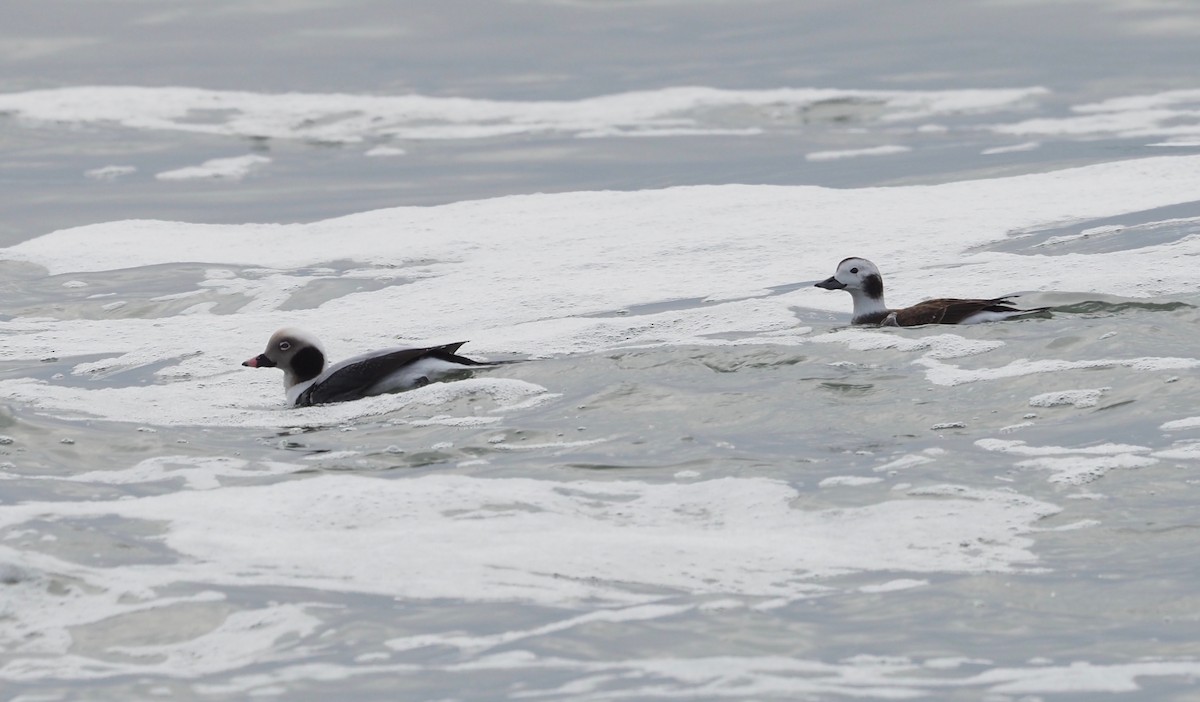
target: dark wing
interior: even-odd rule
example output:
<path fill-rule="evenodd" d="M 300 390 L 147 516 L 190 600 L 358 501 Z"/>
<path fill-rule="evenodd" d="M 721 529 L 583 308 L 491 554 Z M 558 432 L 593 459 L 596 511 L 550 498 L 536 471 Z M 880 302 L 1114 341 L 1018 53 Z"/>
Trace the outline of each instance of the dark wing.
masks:
<path fill-rule="evenodd" d="M 362 358 L 335 369 L 327 377 L 312 385 L 297 398 L 296 407 L 337 402 L 358 399 L 370 388 L 382 379 L 421 359 L 429 357 L 464 365 L 486 365 L 455 353 L 465 342 L 455 343 L 433 347 L 401 349 L 387 353 Z"/>
<path fill-rule="evenodd" d="M 930 324 L 958 324 L 971 315 L 980 312 L 1017 313 L 1022 311 L 1005 298 L 985 299 L 937 299 L 925 301 L 913 306 L 895 311 L 895 318 L 898 326 L 914 326 Z"/>

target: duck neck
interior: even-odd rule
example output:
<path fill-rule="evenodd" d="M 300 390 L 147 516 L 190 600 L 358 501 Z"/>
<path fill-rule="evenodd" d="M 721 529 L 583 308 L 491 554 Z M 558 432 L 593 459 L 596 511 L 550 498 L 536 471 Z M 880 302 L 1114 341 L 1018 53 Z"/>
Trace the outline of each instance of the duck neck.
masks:
<path fill-rule="evenodd" d="M 853 306 L 852 324 L 881 324 L 888 315 L 889 311 L 885 303 L 881 286 L 876 290 L 851 290 Z"/>

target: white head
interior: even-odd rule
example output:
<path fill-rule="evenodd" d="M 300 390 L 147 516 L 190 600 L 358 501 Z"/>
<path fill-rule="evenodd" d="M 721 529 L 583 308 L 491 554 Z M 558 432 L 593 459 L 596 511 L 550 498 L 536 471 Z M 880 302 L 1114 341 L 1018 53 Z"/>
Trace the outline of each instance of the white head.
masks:
<path fill-rule="evenodd" d="M 316 337 L 302 330 L 291 328 L 284 328 L 275 332 L 271 337 L 263 353 L 246 361 L 241 365 L 252 367 L 280 367 L 285 373 L 285 387 L 288 388 L 316 377 L 323 371 L 326 365 L 325 355 Z"/>
<path fill-rule="evenodd" d="M 866 317 L 886 313 L 887 309 L 884 302 L 882 277 L 876 265 L 866 259 L 855 257 L 845 259 L 839 263 L 835 275 L 814 285 L 818 287 L 831 290 L 843 289 L 851 294 L 854 302 L 853 323 L 861 323 Z"/>
<path fill-rule="evenodd" d="M 845 289 L 852 292 L 859 291 L 868 297 L 882 299 L 883 295 L 883 289 L 882 278 L 878 268 L 871 262 L 863 258 L 851 257 L 840 262 L 835 275 L 815 285 L 827 289 Z"/>

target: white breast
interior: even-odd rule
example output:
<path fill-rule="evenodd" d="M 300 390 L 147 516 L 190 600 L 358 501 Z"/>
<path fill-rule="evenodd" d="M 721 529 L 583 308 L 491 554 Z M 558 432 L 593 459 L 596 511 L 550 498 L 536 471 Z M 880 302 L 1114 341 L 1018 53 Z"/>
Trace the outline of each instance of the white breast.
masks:
<path fill-rule="evenodd" d="M 323 375 L 316 378 L 290 386 L 286 386 L 286 377 L 285 380 L 285 393 L 288 404 L 294 406 L 300 395 L 318 380 L 323 377 Z"/>

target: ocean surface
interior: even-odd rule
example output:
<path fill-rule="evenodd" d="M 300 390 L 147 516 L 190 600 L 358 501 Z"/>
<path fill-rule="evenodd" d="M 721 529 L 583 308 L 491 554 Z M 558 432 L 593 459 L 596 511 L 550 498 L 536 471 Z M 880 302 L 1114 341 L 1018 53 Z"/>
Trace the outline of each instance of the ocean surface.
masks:
<path fill-rule="evenodd" d="M 0 701 L 81 700 L 987 700 L 1200 700 L 1200 273 L 1200 5 L 1156 0 L 812 0 L 451 0 L 436 3 L 314 0 L 40 2 L 14 2 L 0 14 Z M 319 335 L 333 359 L 390 346 L 461 341 L 472 359 L 516 361 L 408 392 L 327 406 L 287 409 L 279 372 L 241 367 L 283 325 Z M 1003 323 L 959 327 L 851 328 L 849 295 L 813 288 L 849 255 L 876 261 L 895 307 L 937 296 L 1009 296 L 1049 312 Z"/>

